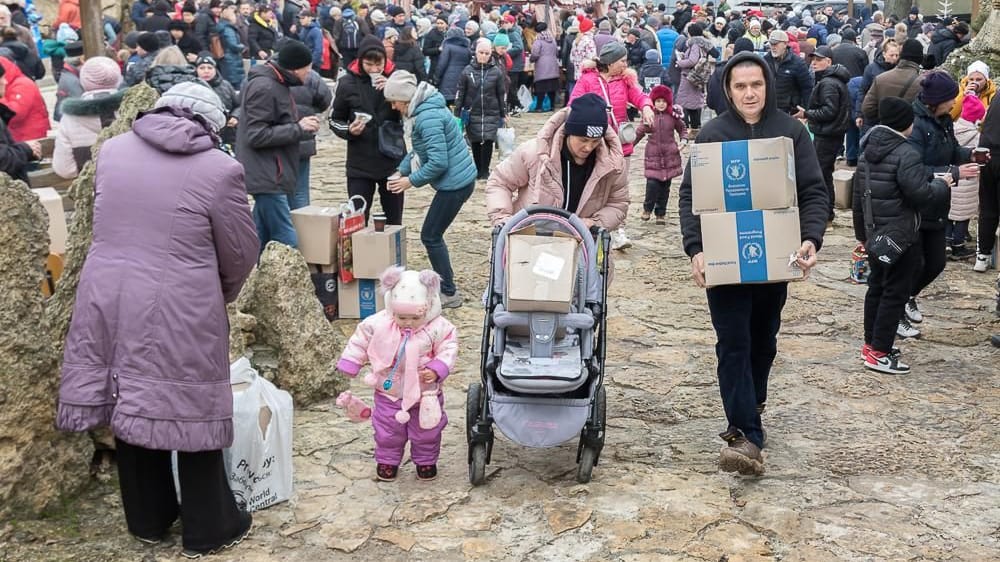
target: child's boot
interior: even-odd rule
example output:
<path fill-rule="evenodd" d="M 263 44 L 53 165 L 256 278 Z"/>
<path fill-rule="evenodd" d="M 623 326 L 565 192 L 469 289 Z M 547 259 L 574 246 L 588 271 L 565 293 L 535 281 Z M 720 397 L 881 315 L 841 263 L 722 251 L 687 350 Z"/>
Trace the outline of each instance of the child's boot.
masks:
<path fill-rule="evenodd" d="M 389 482 L 393 481 L 397 478 L 398 470 L 398 466 L 379 463 L 378 462 L 376 471 L 377 477 L 380 481 L 384 481 Z"/>
<path fill-rule="evenodd" d="M 437 470 L 436 465 L 416 465 L 417 473 L 417 477 L 419 480 L 426 481 L 434 480 L 437 475 Z"/>

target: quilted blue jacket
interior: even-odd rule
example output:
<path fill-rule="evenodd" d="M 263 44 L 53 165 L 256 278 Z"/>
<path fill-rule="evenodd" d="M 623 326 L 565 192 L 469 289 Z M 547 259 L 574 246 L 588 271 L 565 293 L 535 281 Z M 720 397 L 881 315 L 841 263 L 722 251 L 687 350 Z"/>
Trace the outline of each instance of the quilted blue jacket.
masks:
<path fill-rule="evenodd" d="M 436 91 L 411 110 L 413 121 L 411 137 L 412 151 L 400 162 L 399 170 L 402 175 L 407 176 L 416 188 L 429 184 L 438 191 L 453 191 L 465 188 L 474 183 L 477 173 L 476 168 L 461 130 L 454 115 L 448 110 L 444 97 Z M 411 164 L 414 153 L 419 157 L 420 166 L 414 171 Z"/>

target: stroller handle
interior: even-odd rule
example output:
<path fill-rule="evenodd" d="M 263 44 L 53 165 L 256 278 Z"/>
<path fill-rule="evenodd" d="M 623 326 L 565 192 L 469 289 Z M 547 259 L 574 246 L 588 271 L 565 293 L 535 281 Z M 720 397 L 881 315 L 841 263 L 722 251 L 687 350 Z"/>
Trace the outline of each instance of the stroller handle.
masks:
<path fill-rule="evenodd" d="M 557 215 L 568 220 L 574 214 L 560 208 L 541 205 L 526 206 L 524 210 L 529 214 L 545 213 Z"/>

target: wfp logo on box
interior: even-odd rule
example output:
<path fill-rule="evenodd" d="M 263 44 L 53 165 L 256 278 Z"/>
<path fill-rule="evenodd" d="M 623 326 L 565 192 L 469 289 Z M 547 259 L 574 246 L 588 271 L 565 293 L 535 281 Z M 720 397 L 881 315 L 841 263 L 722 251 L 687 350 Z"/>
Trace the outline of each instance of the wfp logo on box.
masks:
<path fill-rule="evenodd" d="M 359 289 L 360 299 L 363 302 L 374 302 L 375 297 L 374 290 L 374 286 L 367 284 L 363 284 Z"/>
<path fill-rule="evenodd" d="M 756 263 L 760 260 L 763 255 L 763 249 L 759 243 L 755 242 L 749 242 L 744 244 L 741 250 L 741 255 L 744 261 L 749 264 Z"/>
<path fill-rule="evenodd" d="M 727 165 L 725 169 L 726 177 L 731 181 L 741 181 L 746 178 L 747 169 L 744 163 L 739 161 L 734 161 Z"/>

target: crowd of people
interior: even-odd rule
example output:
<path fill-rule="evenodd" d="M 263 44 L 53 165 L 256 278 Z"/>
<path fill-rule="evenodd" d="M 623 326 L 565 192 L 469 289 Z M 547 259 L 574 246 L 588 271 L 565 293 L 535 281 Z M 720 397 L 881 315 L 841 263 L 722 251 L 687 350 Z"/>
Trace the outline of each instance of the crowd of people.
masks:
<path fill-rule="evenodd" d="M 346 143 L 346 194 L 366 200 L 366 221 L 377 199 L 388 224 L 402 224 L 407 190 L 429 186 L 435 191 L 419 232 L 435 277 L 419 274 L 422 294 L 443 310 L 463 305 L 444 235 L 481 181 L 490 222 L 498 226 L 528 204 L 554 205 L 614 234 L 614 249 L 628 248 L 629 176 L 642 173 L 647 183 L 639 220 L 665 226 L 672 180 L 679 178 L 680 227 L 695 283 L 705 286 L 700 220 L 691 211 L 691 178 L 681 156 L 685 144 L 783 136 L 793 139 L 802 241 L 794 263 L 808 276 L 834 214 L 834 168 L 855 168 L 853 215 L 855 237 L 869 249 L 871 269 L 865 307 L 861 364 L 882 373 L 908 373 L 895 341 L 919 335 L 920 295 L 951 260 L 974 259 L 973 271 L 988 271 L 1000 221 L 1000 157 L 1000 119 L 990 67 L 976 60 L 958 81 L 938 67 L 972 36 L 967 22 L 868 11 L 742 10 L 678 0 L 675 7 L 619 1 L 569 10 L 438 2 L 407 9 L 397 5 L 290 0 L 283 3 L 135 1 L 129 15 L 135 30 L 124 34 L 117 20 L 103 19 L 108 56 L 83 57 L 76 0 L 63 0 L 52 38 L 42 43 L 58 85 L 53 170 L 65 179 L 79 175 L 101 130 L 113 120 L 126 88 L 144 82 L 162 94 L 156 109 L 137 118 L 132 132 L 106 144 L 99 157 L 93 244 L 84 270 L 66 349 L 58 424 L 73 431 L 111 424 L 118 440 L 123 502 L 130 531 L 142 540 L 157 541 L 178 515 L 185 522 L 184 548 L 194 557 L 236 543 L 249 532 L 250 517 L 232 503 L 219 453 L 233 435 L 223 419 L 229 394 L 223 349 L 225 309 L 268 242 L 298 246 L 290 211 L 310 204 L 310 163 L 325 114 L 332 132 Z M 730 473 L 761 474 L 766 436 L 761 422 L 787 288 L 784 283 L 711 287 L 706 292 L 717 340 L 718 378 L 728 424 L 719 466 Z M 50 132 L 49 112 L 36 83 L 46 72 L 15 11 L 0 6 L 0 169 L 21 180 L 42 156 L 39 140 Z M 492 160 L 500 131 L 525 112 L 552 113 L 538 132 L 498 163 Z M 180 485 L 217 514 L 210 523 L 169 495 L 163 450 L 179 450 Z M 206 389 L 183 404 L 133 391 L 154 373 L 169 382 L 161 391 L 198 384 Z M 146 177 L 142 222 L 114 210 L 135 198 L 132 177 Z M 438 310 L 385 314 L 378 322 L 433 321 Z M 394 450 L 379 457 L 378 477 L 394 479 L 400 458 Z M 437 449 L 422 453 L 420 478 L 436 476 Z M 175 246 L 197 253 L 214 246 L 218 263 L 176 255 Z M 143 260 L 120 259 L 146 237 Z M 160 288 L 181 291 L 167 306 L 159 304 Z M 212 170 L 192 183 L 166 181 L 191 176 L 191 169 Z M 173 365 L 189 348 L 205 352 L 184 364 Z M 163 427 L 143 417 L 155 401 Z M 131 311 L 156 309 L 155 326 Z M 219 278 L 221 292 L 208 290 L 207 270 Z M 448 372 L 420 373 L 436 385 Z M 185 228 L 168 228 L 163 221 L 177 215 Z M 644 142 L 644 161 L 632 162 L 636 147 Z"/>

